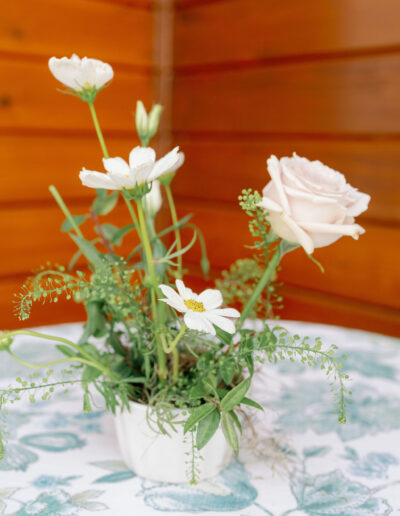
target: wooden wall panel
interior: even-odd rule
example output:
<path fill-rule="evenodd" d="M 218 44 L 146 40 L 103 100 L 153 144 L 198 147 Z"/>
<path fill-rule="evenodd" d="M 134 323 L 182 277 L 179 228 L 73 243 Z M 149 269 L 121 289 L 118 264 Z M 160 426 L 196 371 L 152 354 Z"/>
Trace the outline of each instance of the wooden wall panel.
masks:
<path fill-rule="evenodd" d="M 396 140 L 384 141 L 332 139 L 312 140 L 297 138 L 277 138 L 271 135 L 255 138 L 238 138 L 236 142 L 229 139 L 210 141 L 210 137 L 202 141 L 195 138 L 186 140 L 183 134 L 179 141 L 186 156 L 186 163 L 177 175 L 174 184 L 174 191 L 179 195 L 195 198 L 234 203 L 243 188 L 252 188 L 261 191 L 270 178 L 266 166 L 266 158 L 274 153 L 279 157 L 296 153 L 301 156 L 319 160 L 343 173 L 351 184 L 356 185 L 360 191 L 374 193 L 366 216 L 375 220 L 400 223 L 400 175 L 398 165 L 400 161 L 400 142 Z"/>
<path fill-rule="evenodd" d="M 0 191 L 0 204 L 9 206 L 17 203 L 38 203 L 50 201 L 48 186 L 54 183 L 65 199 L 76 198 L 93 198 L 94 190 L 82 186 L 79 176 L 79 171 L 84 167 L 90 170 L 104 171 L 102 160 L 102 153 L 96 135 L 83 134 L 78 138 L 74 135 L 47 134 L 49 135 L 33 134 L 4 135 L 0 137 L 0 154 L 2 158 L 2 163 L 0 171 L 0 179 L 2 187 Z M 132 134 L 128 136 L 114 136 L 107 138 L 107 146 L 111 156 L 120 156 L 127 159 L 131 149 L 139 143 L 132 129 Z"/>
<path fill-rule="evenodd" d="M 15 276 L 22 275 L 40 267 L 47 261 L 67 265 L 70 259 L 77 249 L 74 243 L 67 234 L 61 232 L 60 227 L 65 218 L 58 206 L 54 203 L 24 208 L 20 206 L 16 209 L 2 209 L 0 220 L 0 230 L 4 236 L 7 252 L 2 254 L 0 258 L 0 276 L 10 275 Z M 123 202 L 120 207 L 116 208 L 112 214 L 99 219 L 101 223 L 111 223 L 122 226 L 130 224 L 131 220 Z M 89 202 L 78 201 L 69 203 L 69 210 L 74 214 L 86 213 L 90 206 Z M 93 225 L 89 219 L 82 227 L 83 234 L 90 238 L 94 238 L 98 235 L 92 229 Z M 130 249 L 139 243 L 135 239 L 128 248 Z M 79 263 L 86 263 L 82 259 Z"/>
<path fill-rule="evenodd" d="M 400 322 L 400 314 L 399 310 L 373 304 L 353 300 L 305 288 L 299 288 L 286 284 L 279 290 L 284 299 L 283 307 L 279 313 L 280 319 L 286 319 L 331 324 L 337 325 L 339 320 L 341 326 L 352 327 L 359 327 L 368 330 L 381 333 L 400 336 L 399 326 Z M 220 277 L 221 272 L 218 268 L 213 269 L 210 279 L 206 281 L 202 276 L 200 268 L 193 263 L 188 266 L 189 272 L 186 282 L 195 292 L 199 292 L 205 288 L 214 286 L 215 279 Z"/>
<path fill-rule="evenodd" d="M 255 67 L 249 69 L 187 74 L 181 75 L 175 82 L 175 98 L 180 100 L 174 104 L 174 129 L 178 131 L 203 131 L 255 133 L 262 132 L 315 134 L 320 133 L 334 134 L 343 133 L 375 134 L 380 133 L 399 133 L 400 107 L 400 54 L 354 59 L 340 59 Z"/>
<path fill-rule="evenodd" d="M 132 9 L 128 4 L 108 3 L 99 1 L 95 4 L 86 0 L 42 0 L 35 2 L 28 0 L 13 0 L 3 9 L 0 24 L 0 48 L 4 51 L 26 55 L 36 59 L 39 55 L 48 58 L 54 55 L 58 57 L 69 56 L 76 52 L 80 57 L 89 56 L 113 63 L 121 63 L 133 67 L 152 68 L 152 13 L 150 9 Z M 132 33 L 136 39 L 133 45 Z"/>
<path fill-rule="evenodd" d="M 86 104 L 78 99 L 62 94 L 58 90 L 63 87 L 49 72 L 46 61 L 36 62 L 27 62 L 0 58 L 0 129 L 38 130 L 51 129 L 80 131 L 85 130 L 93 131 L 91 118 Z M 106 130 L 123 131 L 135 129 L 132 113 L 136 105 L 136 100 L 140 98 L 148 105 L 152 100 L 152 79 L 149 74 L 141 72 L 129 72 L 116 68 L 114 78 L 110 86 L 100 93 L 96 101 L 96 108 L 101 125 Z"/>
<path fill-rule="evenodd" d="M 397 28 L 400 6 L 395 0 L 345 0 L 312 2 L 245 0 L 206 1 L 180 0 L 176 5 L 175 28 L 175 75 L 172 131 L 176 142 L 181 144 L 188 158 L 174 183 L 182 211 L 199 211 L 196 220 L 209 238 L 209 251 L 216 269 L 227 268 L 231 261 L 246 254 L 243 244 L 249 241 L 246 221 L 235 208 L 237 196 L 244 187 L 261 189 L 268 180 L 265 161 L 269 155 L 291 155 L 293 151 L 312 159 L 318 159 L 345 174 L 350 183 L 373 196 L 370 210 L 358 220 L 368 231 L 357 242 L 345 237 L 330 247 L 315 251 L 315 255 L 327 268 L 323 277 L 299 250 L 285 259 L 280 277 L 287 282 L 288 304 L 282 316 L 363 327 L 400 335 L 400 276 L 397 270 L 400 257 L 400 74 L 400 38 Z M 193 251 L 189 260 L 197 262 L 199 251 Z"/>
<path fill-rule="evenodd" d="M 310 0 L 237 0 L 217 2 L 188 2 L 178 0 L 175 23 L 175 65 L 180 68 L 193 68 L 199 65 L 211 65 L 221 66 L 221 63 L 232 62 L 252 61 L 279 57 L 313 55 L 330 52 L 346 52 L 381 46 L 398 46 L 400 42 L 398 26 L 400 15 L 400 3 L 396 0 Z"/>
<path fill-rule="evenodd" d="M 94 0 L 69 0 L 30 2 L 26 0 L 15 0 L 4 11 L 0 21 L 0 152 L 3 158 L 0 173 L 0 227 L 3 232 L 3 252 L 0 258 L 0 328 L 82 319 L 82 309 L 62 302 L 49 310 L 45 307 L 34 312 L 33 318 L 21 324 L 12 317 L 11 294 L 31 271 L 48 261 L 66 264 L 77 248 L 67 236 L 59 231 L 63 216 L 48 191 L 48 184 L 54 183 L 67 201 L 72 213 L 82 213 L 90 204 L 94 191 L 79 184 L 78 172 L 84 166 L 89 169 L 102 170 L 101 153 L 87 105 L 79 100 L 59 93 L 63 87 L 48 71 L 48 58 L 53 55 L 59 57 L 73 53 L 101 59 L 113 65 L 115 76 L 109 88 L 100 93 L 96 101 L 96 109 L 111 154 L 127 157 L 129 152 L 138 142 L 135 134 L 133 113 L 137 99 L 142 99 L 147 106 L 153 102 L 153 84 L 158 72 L 153 63 L 153 9 L 151 0 L 120 1 Z M 130 220 L 121 206 L 110 221 L 118 225 L 128 224 Z M 84 231 L 90 231 L 86 222 Z"/>

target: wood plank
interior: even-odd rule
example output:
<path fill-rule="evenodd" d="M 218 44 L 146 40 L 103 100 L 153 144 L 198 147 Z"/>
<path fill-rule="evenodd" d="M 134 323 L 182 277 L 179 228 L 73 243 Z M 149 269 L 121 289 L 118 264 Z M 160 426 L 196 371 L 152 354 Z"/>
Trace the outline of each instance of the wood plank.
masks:
<path fill-rule="evenodd" d="M 24 201 L 44 202 L 50 200 L 48 189 L 49 184 L 54 183 L 64 198 L 69 199 L 75 197 L 92 199 L 94 190 L 82 186 L 78 175 L 83 166 L 90 170 L 104 171 L 102 160 L 102 152 L 93 129 L 93 136 L 83 135 L 77 137 L 70 135 L 62 136 L 55 134 L 43 135 L 39 134 L 29 135 L 0 135 L 0 154 L 2 158 L 2 166 L 0 172 L 1 187 L 0 192 L 0 203 L 14 203 Z M 111 156 L 120 156 L 127 160 L 130 149 L 139 144 L 133 132 L 131 137 L 111 137 L 107 138 L 108 149 Z"/>
<path fill-rule="evenodd" d="M 57 89 L 62 89 L 62 85 L 50 73 L 45 59 L 41 63 L 12 61 L 2 58 L 0 62 L 0 129 L 28 129 L 88 130 L 92 131 L 92 121 L 86 104 L 78 99 L 61 93 Z M 133 136 L 134 126 L 132 112 L 135 107 L 137 99 L 142 99 L 148 106 L 153 102 L 152 93 L 152 79 L 150 75 L 124 71 L 116 66 L 115 71 L 115 77 L 110 86 L 100 93 L 96 100 L 96 107 L 100 123 L 103 129 L 120 131 L 132 130 Z"/>
<path fill-rule="evenodd" d="M 38 268 L 48 262 L 67 265 L 77 248 L 67 234 L 60 232 L 60 226 L 65 218 L 55 203 L 50 205 L 44 205 L 17 209 L 7 208 L 0 210 L 0 231 L 6 245 L 0 257 L 0 277 L 17 276 Z M 120 227 L 132 223 L 125 206 L 122 204 L 111 214 L 100 219 L 101 223 L 110 222 Z M 68 206 L 73 214 L 84 214 L 90 205 L 89 201 L 81 202 Z M 82 231 L 87 238 L 92 238 L 96 236 L 92 228 L 92 224 L 89 219 L 82 227 Z M 127 238 L 122 251 L 129 252 L 137 243 L 137 239 L 132 232 L 131 237 Z M 78 263 L 86 263 L 83 259 Z M 116 248 L 118 253 L 122 248 Z"/>
<path fill-rule="evenodd" d="M 399 229 L 367 222 L 360 217 L 359 222 L 366 228 L 366 234 L 361 236 L 357 242 L 349 237 L 344 237 L 331 246 L 315 250 L 314 256 L 325 266 L 326 273 L 322 275 L 316 265 L 312 263 L 300 248 L 284 258 L 281 275 L 282 280 L 298 287 L 311 289 L 352 299 L 394 308 L 400 308 L 400 276 L 393 274 L 400 262 Z M 178 199 L 178 216 L 182 217 L 187 213 L 194 213 L 193 222 L 198 225 L 205 235 L 211 265 L 218 268 L 227 268 L 236 259 L 252 255 L 252 251 L 243 246 L 253 244 L 248 229 L 248 218 L 240 210 L 227 204 L 200 202 Z M 199 245 L 195 245 L 187 255 L 186 262 L 191 263 L 199 263 L 200 259 Z M 185 242 L 189 240 L 191 233 L 187 232 L 184 236 Z"/>
<path fill-rule="evenodd" d="M 283 300 L 283 309 L 275 314 L 282 319 L 315 322 L 362 329 L 400 337 L 400 311 L 372 304 L 350 300 L 339 296 L 329 295 L 306 288 L 298 288 L 285 284 L 280 290 Z M 190 264 L 188 274 L 185 278 L 185 284 L 196 292 L 200 292 L 206 288 L 215 288 L 215 280 L 220 276 L 221 270 L 213 269 L 210 280 L 205 281 L 199 267 Z"/>
<path fill-rule="evenodd" d="M 186 163 L 176 176 L 173 185 L 174 191 L 177 195 L 200 199 L 230 202 L 236 202 L 238 196 L 243 188 L 250 188 L 261 190 L 269 180 L 266 165 L 266 158 L 273 154 L 279 156 L 289 156 L 294 152 L 311 159 L 317 159 L 343 173 L 349 182 L 360 190 L 371 195 L 372 199 L 367 216 L 376 220 L 400 222 L 400 146 L 398 141 L 381 141 L 310 140 L 291 138 L 274 138 L 272 134 L 270 137 L 262 137 L 255 141 L 251 139 L 220 141 L 200 141 L 181 138 L 176 138 L 186 156 Z"/>
<path fill-rule="evenodd" d="M 337 325 L 352 328 L 357 328 L 389 335 L 400 337 L 400 314 L 399 310 L 390 309 L 373 304 L 361 303 L 356 302 L 336 296 L 326 295 L 306 289 L 298 289 L 287 284 L 282 291 L 284 302 L 284 306 L 280 314 L 282 319 L 298 320 Z"/>
<path fill-rule="evenodd" d="M 173 127 L 174 131 L 249 133 L 253 134 L 261 132 L 313 134 L 317 133 L 336 134 L 352 134 L 400 133 L 400 55 L 386 55 L 377 57 L 288 64 L 244 70 L 178 76 L 175 81 L 175 102 L 173 112 Z"/>
<path fill-rule="evenodd" d="M 152 63 L 152 14 L 150 10 L 135 8 L 131 6 L 115 3 L 92 2 L 85 0 L 41 0 L 39 4 L 28 0 L 15 0 L 7 5 L 7 9 L 3 9 L 0 24 L 0 50 L 27 55 L 40 55 L 48 58 L 54 55 L 58 57 L 69 56 L 73 53 L 78 53 L 81 57 L 85 55 L 106 61 L 150 67 Z M 73 29 L 73 37 L 70 36 Z"/>
<path fill-rule="evenodd" d="M 267 2 L 263 0 L 231 0 L 222 2 L 197 2 L 192 7 L 190 1 L 178 2 L 175 17 L 175 62 L 177 67 L 192 66 L 225 62 L 250 61 L 289 55 L 294 56 L 332 52 L 349 52 L 367 48 L 400 45 L 398 22 L 400 15 L 400 3 L 396 0 L 336 0 L 301 0 L 275 0 Z"/>

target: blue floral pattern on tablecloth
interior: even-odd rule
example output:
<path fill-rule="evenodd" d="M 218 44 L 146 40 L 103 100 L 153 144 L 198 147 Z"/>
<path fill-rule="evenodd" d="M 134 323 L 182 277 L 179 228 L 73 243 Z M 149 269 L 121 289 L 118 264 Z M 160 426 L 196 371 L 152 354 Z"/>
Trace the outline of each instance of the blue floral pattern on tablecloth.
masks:
<path fill-rule="evenodd" d="M 336 344 L 347 357 L 345 367 L 352 379 L 352 402 L 349 406 L 347 425 L 338 424 L 328 384 L 318 369 L 310 370 L 296 363 L 284 362 L 274 365 L 266 365 L 258 372 L 252 395 L 265 406 L 265 412 L 253 414 L 257 438 L 245 433 L 239 457 L 215 478 L 194 487 L 153 482 L 138 477 L 126 467 L 119 452 L 111 416 L 98 407 L 90 414 L 83 414 L 79 388 L 55 396 L 51 401 L 32 404 L 24 401 L 10 408 L 7 417 L 8 438 L 4 460 L 0 462 L 0 516 L 66 516 L 96 513 L 114 516 L 172 514 L 229 514 L 237 516 L 277 516 L 298 515 L 375 516 L 400 515 L 400 343 L 397 339 L 355 330 L 296 322 L 281 323 L 292 332 L 321 338 L 328 344 Z M 17 341 L 20 355 L 29 360 L 57 358 L 58 351 L 46 344 L 25 337 Z M 4 355 L 0 364 L 0 386 L 7 386 L 18 376 L 28 376 L 28 372 Z M 68 324 L 45 328 L 49 332 L 73 339 L 79 335 L 80 324 Z"/>

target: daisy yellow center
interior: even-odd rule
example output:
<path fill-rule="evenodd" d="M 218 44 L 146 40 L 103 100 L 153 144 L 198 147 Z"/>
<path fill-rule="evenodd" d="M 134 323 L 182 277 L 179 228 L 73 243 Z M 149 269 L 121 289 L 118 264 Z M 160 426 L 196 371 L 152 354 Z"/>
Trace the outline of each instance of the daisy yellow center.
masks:
<path fill-rule="evenodd" d="M 202 302 L 200 302 L 190 299 L 186 300 L 185 299 L 184 303 L 188 309 L 189 309 L 196 312 L 202 312 L 206 311 Z"/>

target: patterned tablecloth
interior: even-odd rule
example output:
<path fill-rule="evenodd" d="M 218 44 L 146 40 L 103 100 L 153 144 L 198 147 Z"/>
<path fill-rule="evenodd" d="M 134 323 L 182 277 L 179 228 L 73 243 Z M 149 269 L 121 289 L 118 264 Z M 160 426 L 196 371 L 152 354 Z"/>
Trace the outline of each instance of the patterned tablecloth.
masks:
<path fill-rule="evenodd" d="M 348 357 L 345 366 L 352 378 L 353 401 L 349 408 L 349 423 L 338 425 L 328 383 L 320 371 L 289 362 L 264 366 L 257 378 L 253 396 L 264 404 L 265 412 L 254 415 L 257 437 L 253 437 L 250 427 L 242 439 L 240 456 L 215 478 L 194 487 L 151 482 L 135 476 L 122 462 L 116 439 L 112 416 L 97 408 L 90 414 L 83 414 L 80 388 L 56 395 L 51 401 L 32 404 L 27 400 L 10 407 L 7 426 L 10 432 L 4 460 L 0 464 L 0 514 L 47 516 L 88 515 L 92 512 L 118 516 L 132 515 L 143 516 L 167 513 L 180 515 L 198 513 L 249 516 L 267 514 L 273 516 L 300 515 L 380 516 L 400 514 L 400 341 L 388 337 L 335 327 L 294 322 L 281 323 L 292 332 L 322 338 L 328 344 L 337 344 Z M 48 360 L 59 355 L 51 345 L 26 337 L 20 337 L 15 348 L 22 357 L 31 361 Z M 5 386 L 19 376 L 27 379 L 29 372 L 3 353 L 0 362 L 0 385 Z M 48 332 L 73 339 L 79 334 L 80 324 L 71 324 L 42 329 Z"/>

